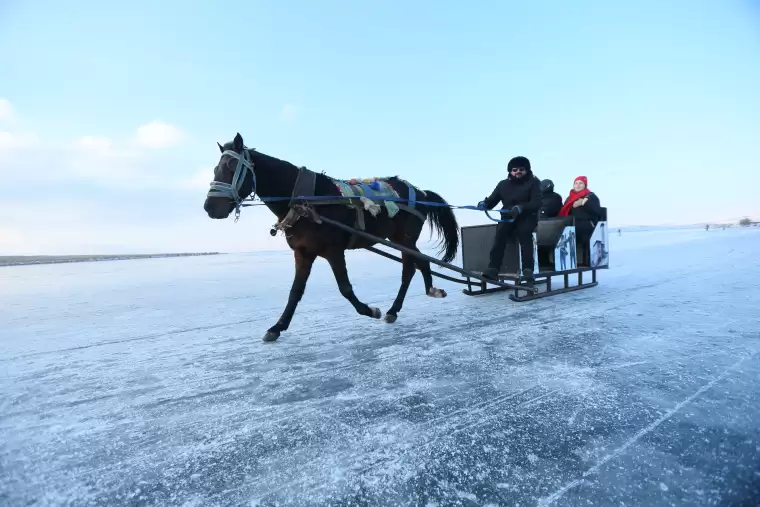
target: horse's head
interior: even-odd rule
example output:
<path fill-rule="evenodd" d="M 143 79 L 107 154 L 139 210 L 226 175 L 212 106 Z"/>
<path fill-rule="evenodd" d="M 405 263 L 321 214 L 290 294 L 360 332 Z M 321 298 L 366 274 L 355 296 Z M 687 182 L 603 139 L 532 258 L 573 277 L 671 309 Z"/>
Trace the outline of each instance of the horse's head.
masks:
<path fill-rule="evenodd" d="M 227 143 L 223 146 L 217 143 L 221 152 L 221 157 L 214 170 L 214 179 L 210 186 L 204 205 L 204 209 L 212 219 L 225 219 L 235 210 L 238 215 L 241 202 L 255 191 L 255 178 L 253 161 L 251 155 L 244 145 L 242 137 L 238 132 L 233 141 Z"/>

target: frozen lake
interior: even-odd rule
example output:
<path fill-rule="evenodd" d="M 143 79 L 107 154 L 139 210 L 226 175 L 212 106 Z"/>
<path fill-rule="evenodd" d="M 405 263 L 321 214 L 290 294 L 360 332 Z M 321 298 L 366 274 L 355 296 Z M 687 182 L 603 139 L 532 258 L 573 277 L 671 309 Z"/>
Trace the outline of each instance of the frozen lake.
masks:
<path fill-rule="evenodd" d="M 424 297 L 422 279 L 417 273 L 398 321 L 392 325 L 357 315 L 339 293 L 326 261 L 318 261 L 290 329 L 273 345 L 260 340 L 283 310 L 294 272 L 289 252 L 0 268 L 0 505 L 136 506 L 325 505 L 756 505 L 760 490 L 760 229 L 657 231 L 610 235 L 611 270 L 599 272 L 599 287 L 528 303 L 513 303 L 503 294 L 467 298 L 456 284 L 434 279 L 450 296 L 442 301 Z M 352 254 L 348 264 L 357 297 L 386 312 L 399 288 L 400 264 L 368 254 Z"/>

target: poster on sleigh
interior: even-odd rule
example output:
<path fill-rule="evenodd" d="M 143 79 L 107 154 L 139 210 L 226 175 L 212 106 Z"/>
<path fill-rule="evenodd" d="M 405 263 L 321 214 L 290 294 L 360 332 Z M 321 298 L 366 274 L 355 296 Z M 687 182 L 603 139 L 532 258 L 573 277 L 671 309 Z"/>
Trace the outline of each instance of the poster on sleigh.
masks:
<path fill-rule="evenodd" d="M 609 263 L 609 250 L 608 229 L 606 221 L 599 221 L 596 226 L 590 240 L 590 264 L 592 268 L 603 267 L 608 267 Z"/>
<path fill-rule="evenodd" d="M 563 231 L 556 244 L 554 254 L 554 271 L 560 271 L 571 270 L 577 268 L 576 241 L 576 234 L 574 226 L 566 226 Z"/>

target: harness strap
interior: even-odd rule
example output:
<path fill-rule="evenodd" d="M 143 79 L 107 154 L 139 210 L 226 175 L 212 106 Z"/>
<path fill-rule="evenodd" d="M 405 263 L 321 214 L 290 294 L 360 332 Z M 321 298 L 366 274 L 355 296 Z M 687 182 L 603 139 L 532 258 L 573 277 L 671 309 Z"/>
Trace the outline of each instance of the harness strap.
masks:
<path fill-rule="evenodd" d="M 365 230 L 364 210 L 363 207 L 356 207 L 356 215 L 355 228 L 361 230 Z M 347 248 L 352 248 L 355 244 L 358 239 L 356 235 L 351 235 Z"/>
<path fill-rule="evenodd" d="M 295 197 L 311 197 L 315 196 L 316 178 L 318 174 L 302 166 L 303 167 L 299 167 L 298 174 L 295 181 L 289 204 L 291 207 L 295 205 Z"/>
<path fill-rule="evenodd" d="M 426 217 L 423 213 L 418 210 L 403 204 L 397 204 L 397 205 L 401 211 L 402 210 L 410 213 L 414 215 L 424 222 L 426 218 Z"/>
<path fill-rule="evenodd" d="M 298 168 L 298 172 L 288 205 L 290 209 L 285 217 L 274 225 L 273 229 L 282 231 L 286 233 L 301 217 L 310 217 L 320 224 L 319 216 L 314 207 L 320 205 L 345 205 L 364 198 L 382 200 L 385 196 L 380 196 L 367 184 L 359 185 L 365 195 L 347 199 L 327 199 L 308 202 L 307 198 L 315 196 L 315 192 L 317 173 L 303 166 Z M 408 204 L 396 204 L 400 210 L 408 212 L 424 222 L 426 217 L 423 213 L 416 209 L 416 190 L 411 184 L 402 180 L 407 185 L 409 194 Z M 355 228 L 363 231 L 367 227 L 364 214 L 366 210 L 362 204 L 351 204 L 356 210 Z M 233 184 L 228 187 L 232 187 L 233 193 L 240 184 L 238 180 L 241 167 L 245 162 L 238 159 L 238 166 Z M 352 248 L 355 244 L 357 239 L 356 235 L 352 235 L 348 244 L 348 248 Z M 296 199 L 299 197 L 307 199 Z M 419 191 L 425 195 L 424 191 Z"/>

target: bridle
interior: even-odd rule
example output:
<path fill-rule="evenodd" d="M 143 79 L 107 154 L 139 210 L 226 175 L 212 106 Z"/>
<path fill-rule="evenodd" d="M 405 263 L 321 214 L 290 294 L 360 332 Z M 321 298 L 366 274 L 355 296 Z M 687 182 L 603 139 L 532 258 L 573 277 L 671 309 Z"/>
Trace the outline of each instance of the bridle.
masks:
<path fill-rule="evenodd" d="M 222 152 L 222 156 L 227 155 L 237 160 L 237 164 L 231 184 L 217 181 L 212 181 L 206 197 L 218 197 L 229 198 L 235 202 L 235 221 L 237 221 L 240 215 L 240 207 L 245 199 L 241 198 L 239 193 L 245 179 L 246 171 L 250 171 L 252 178 L 253 185 L 249 200 L 255 199 L 256 189 L 256 176 L 254 170 L 254 165 L 248 150 L 244 148 L 241 154 L 231 150 L 226 150 Z"/>

